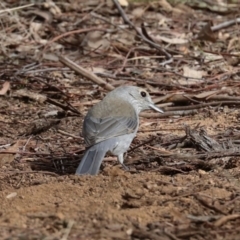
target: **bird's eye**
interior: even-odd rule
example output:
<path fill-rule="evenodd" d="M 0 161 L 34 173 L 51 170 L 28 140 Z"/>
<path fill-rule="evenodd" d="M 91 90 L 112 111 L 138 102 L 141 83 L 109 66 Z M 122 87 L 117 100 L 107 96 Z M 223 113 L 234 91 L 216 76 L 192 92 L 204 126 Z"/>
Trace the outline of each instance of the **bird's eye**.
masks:
<path fill-rule="evenodd" d="M 146 97 L 147 94 L 145 93 L 147 92 L 141 91 L 141 93 L 140 93 L 142 97 Z"/>

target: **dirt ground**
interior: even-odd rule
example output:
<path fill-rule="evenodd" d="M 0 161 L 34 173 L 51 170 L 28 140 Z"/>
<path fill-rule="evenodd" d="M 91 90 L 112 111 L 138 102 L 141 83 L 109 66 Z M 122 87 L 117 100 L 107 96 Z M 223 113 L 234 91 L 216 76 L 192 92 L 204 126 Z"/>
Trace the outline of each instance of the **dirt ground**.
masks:
<path fill-rule="evenodd" d="M 58 2 L 44 2 L 30 6 L 26 15 L 22 10 L 1 12 L 1 21 L 5 38 L 1 37 L 0 99 L 0 239 L 97 239 L 172 239 L 240 239 L 240 193 L 239 108 L 240 102 L 239 27 L 234 25 L 219 30 L 218 34 L 205 29 L 201 32 L 201 22 L 211 19 L 215 25 L 233 19 L 234 9 L 238 7 L 233 1 L 225 10 L 202 6 L 190 4 L 174 5 L 161 0 L 156 6 L 149 3 L 132 3 L 123 9 L 137 28 L 142 22 L 146 22 L 156 40 L 156 29 L 167 38 L 160 43 L 171 53 L 173 61 L 161 66 L 161 61 L 167 61 L 168 57 L 144 41 L 137 40 L 134 28 L 128 28 L 112 2 L 99 1 L 90 3 L 80 1 Z M 125 163 L 131 170 L 125 171 L 111 155 L 106 156 L 98 176 L 78 176 L 74 175 L 85 149 L 84 141 L 81 136 L 82 122 L 89 108 L 101 99 L 108 91 L 103 85 L 94 83 L 92 78 L 77 74 L 76 70 L 61 63 L 55 55 L 59 52 L 90 72 L 94 72 L 106 82 L 115 87 L 123 84 L 140 86 L 147 89 L 156 103 L 166 112 L 162 115 L 149 111 L 142 117 L 139 130 L 125 159 Z M 108 32 L 108 41 L 103 40 L 107 36 L 95 37 L 74 30 L 101 28 L 108 29 L 112 27 L 112 31 Z M 26 1 L 4 1 L 2 9 L 26 6 Z M 185 40 L 200 32 L 201 36 L 190 42 L 181 43 L 180 32 Z M 207 62 L 203 53 L 216 52 L 215 59 Z M 132 33 L 131 38 L 121 30 L 120 25 Z M 170 40 L 178 36 L 178 42 L 171 45 Z M 216 7 L 225 1 L 214 1 Z M 113 25 L 105 20 L 112 17 Z M 88 15 L 93 12 L 99 15 Z"/>

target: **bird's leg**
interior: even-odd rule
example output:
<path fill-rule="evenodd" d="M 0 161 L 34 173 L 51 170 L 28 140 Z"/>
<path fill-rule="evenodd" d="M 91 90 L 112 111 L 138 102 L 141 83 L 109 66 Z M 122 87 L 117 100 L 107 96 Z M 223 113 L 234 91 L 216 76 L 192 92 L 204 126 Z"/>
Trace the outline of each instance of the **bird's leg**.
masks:
<path fill-rule="evenodd" d="M 119 162 L 126 171 L 127 171 L 131 170 L 123 163 L 124 159 L 123 156 L 123 152 L 121 155 L 120 153 L 117 157 Z"/>

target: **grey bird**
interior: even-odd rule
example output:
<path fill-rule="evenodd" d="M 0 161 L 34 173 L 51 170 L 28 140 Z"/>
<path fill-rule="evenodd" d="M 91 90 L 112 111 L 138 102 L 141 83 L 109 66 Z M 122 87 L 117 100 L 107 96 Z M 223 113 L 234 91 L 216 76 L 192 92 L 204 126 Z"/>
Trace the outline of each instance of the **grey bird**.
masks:
<path fill-rule="evenodd" d="M 128 149 L 133 139 L 136 135 L 139 125 L 139 113 L 145 110 L 153 109 L 161 113 L 164 113 L 161 109 L 155 106 L 150 97 L 147 91 L 141 88 L 133 86 L 121 86 L 108 93 L 103 99 L 89 110 L 84 120 L 82 134 L 87 145 L 87 149 L 76 171 L 76 175 L 86 175 L 84 174 L 94 175 L 98 174 L 102 162 L 105 155 L 108 151 L 117 156 L 119 162 L 124 166 L 123 162 L 124 160 L 123 155 Z"/>

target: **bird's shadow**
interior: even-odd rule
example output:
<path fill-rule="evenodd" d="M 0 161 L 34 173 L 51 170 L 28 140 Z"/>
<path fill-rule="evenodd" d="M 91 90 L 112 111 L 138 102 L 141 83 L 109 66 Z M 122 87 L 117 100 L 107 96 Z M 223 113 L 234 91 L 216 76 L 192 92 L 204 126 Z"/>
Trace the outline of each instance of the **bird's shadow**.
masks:
<path fill-rule="evenodd" d="M 33 171 L 46 171 L 55 173 L 61 175 L 75 174 L 76 169 L 80 162 L 83 155 L 84 154 L 68 154 L 56 155 L 52 154 L 48 156 L 40 156 L 36 157 L 33 161 L 30 162 L 30 166 Z"/>

